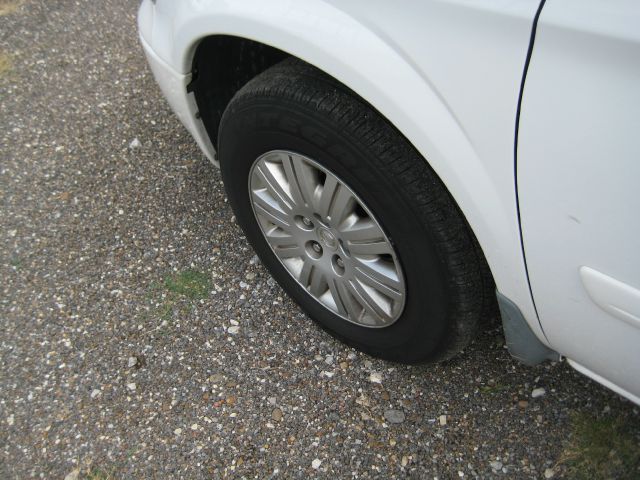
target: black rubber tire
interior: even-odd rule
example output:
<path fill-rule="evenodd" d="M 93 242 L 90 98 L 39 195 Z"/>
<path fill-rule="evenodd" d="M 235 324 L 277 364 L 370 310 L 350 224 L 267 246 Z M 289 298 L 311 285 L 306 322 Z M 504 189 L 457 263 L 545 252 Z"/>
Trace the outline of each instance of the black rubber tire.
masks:
<path fill-rule="evenodd" d="M 287 59 L 257 76 L 236 93 L 224 113 L 220 124 L 218 154 L 227 195 L 240 225 L 262 261 L 286 292 L 294 298 L 308 315 L 336 337 L 369 354 L 389 360 L 407 363 L 419 363 L 446 359 L 461 351 L 475 336 L 486 299 L 483 269 L 485 264 L 470 228 L 445 187 L 426 162 L 403 136 L 366 102 L 332 78 L 299 60 Z M 254 161 L 265 152 L 278 149 L 294 151 L 317 161 L 347 183 L 373 212 L 393 243 L 405 274 L 406 302 L 402 315 L 396 322 L 386 328 L 372 329 L 346 322 L 315 300 L 292 278 L 273 253 L 265 240 L 253 214 L 248 191 L 249 172 Z"/>

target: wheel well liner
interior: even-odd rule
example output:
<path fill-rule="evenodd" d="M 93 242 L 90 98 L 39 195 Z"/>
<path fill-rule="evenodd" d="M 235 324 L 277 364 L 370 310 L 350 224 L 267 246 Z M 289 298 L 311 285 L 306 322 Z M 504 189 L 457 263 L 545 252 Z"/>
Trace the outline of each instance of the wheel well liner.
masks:
<path fill-rule="evenodd" d="M 192 67 L 192 80 L 187 90 L 193 91 L 202 121 L 213 145 L 217 146 L 218 129 L 221 117 L 227 105 L 236 92 L 254 77 L 290 55 L 270 46 L 244 38 L 225 35 L 214 35 L 202 39 L 198 45 L 195 52 Z"/>

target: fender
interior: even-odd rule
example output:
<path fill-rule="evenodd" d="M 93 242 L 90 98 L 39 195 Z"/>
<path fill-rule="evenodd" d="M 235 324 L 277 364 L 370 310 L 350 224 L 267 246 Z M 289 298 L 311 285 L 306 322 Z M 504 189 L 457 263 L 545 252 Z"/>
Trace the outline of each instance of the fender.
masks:
<path fill-rule="evenodd" d="M 154 5 L 146 0 L 140 9 L 151 9 L 140 23 L 140 32 L 159 58 L 176 71 L 188 77 L 196 47 L 202 38 L 218 34 L 242 37 L 269 45 L 302 59 L 329 74 L 359 94 L 391 122 L 420 152 L 445 184 L 461 209 L 482 247 L 500 293 L 516 304 L 538 338 L 548 346 L 533 306 L 521 247 L 514 174 L 514 146 L 517 103 L 533 20 L 538 4 L 537 0 L 522 0 L 499 6 L 491 0 L 445 0 L 441 1 L 407 0 L 401 5 L 383 0 L 307 0 L 300 2 L 289 0 L 236 0 L 232 2 L 219 0 L 157 0 Z M 391 40 L 406 34 L 402 49 Z M 454 32 L 446 32 L 455 24 Z"/>

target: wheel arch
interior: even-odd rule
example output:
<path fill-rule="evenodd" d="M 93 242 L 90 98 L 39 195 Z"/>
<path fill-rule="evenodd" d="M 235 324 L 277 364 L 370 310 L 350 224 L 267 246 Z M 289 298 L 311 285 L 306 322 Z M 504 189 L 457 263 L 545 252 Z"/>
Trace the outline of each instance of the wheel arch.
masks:
<path fill-rule="evenodd" d="M 191 72 L 200 47 L 214 38 L 233 38 L 258 45 L 266 51 L 277 53 L 254 71 L 255 75 L 280 55 L 294 56 L 325 72 L 358 94 L 400 131 L 426 160 L 447 187 L 474 232 L 490 268 L 499 291 L 518 305 L 539 337 L 543 339 L 532 304 L 521 251 L 514 194 L 512 203 L 506 204 L 503 193 L 506 188 L 496 183 L 489 160 L 481 158 L 465 131 L 464 122 L 457 118 L 429 79 L 391 42 L 352 16 L 325 2 L 313 0 L 301 4 L 278 0 L 265 5 L 259 1 L 228 2 L 215 2 L 197 7 L 178 6 L 171 48 L 163 53 L 169 63 L 185 74 Z"/>

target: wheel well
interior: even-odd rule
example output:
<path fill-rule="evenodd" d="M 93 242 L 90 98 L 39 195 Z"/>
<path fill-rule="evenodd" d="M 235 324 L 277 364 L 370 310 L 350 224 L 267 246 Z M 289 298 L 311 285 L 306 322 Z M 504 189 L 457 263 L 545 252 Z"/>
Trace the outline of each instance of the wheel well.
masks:
<path fill-rule="evenodd" d="M 212 143 L 217 149 L 218 129 L 223 112 L 235 94 L 254 77 L 291 55 L 276 48 L 244 38 L 225 35 L 212 35 L 201 40 L 195 51 L 192 67 L 193 78 L 188 90 L 194 92 L 200 115 Z M 495 321 L 498 310 L 493 277 L 483 252 L 470 226 L 467 223 L 482 270 L 484 297 L 484 312 L 483 316 L 488 323 Z M 464 219 L 464 214 L 452 197 L 454 203 Z"/>
<path fill-rule="evenodd" d="M 194 92 L 197 105 L 203 122 L 213 145 L 217 146 L 218 129 L 221 117 L 227 105 L 238 90 L 254 77 L 273 65 L 289 56 L 285 52 L 261 43 L 238 37 L 223 35 L 214 35 L 202 39 L 196 49 L 192 66 L 193 81 L 189 86 L 189 90 Z"/>

